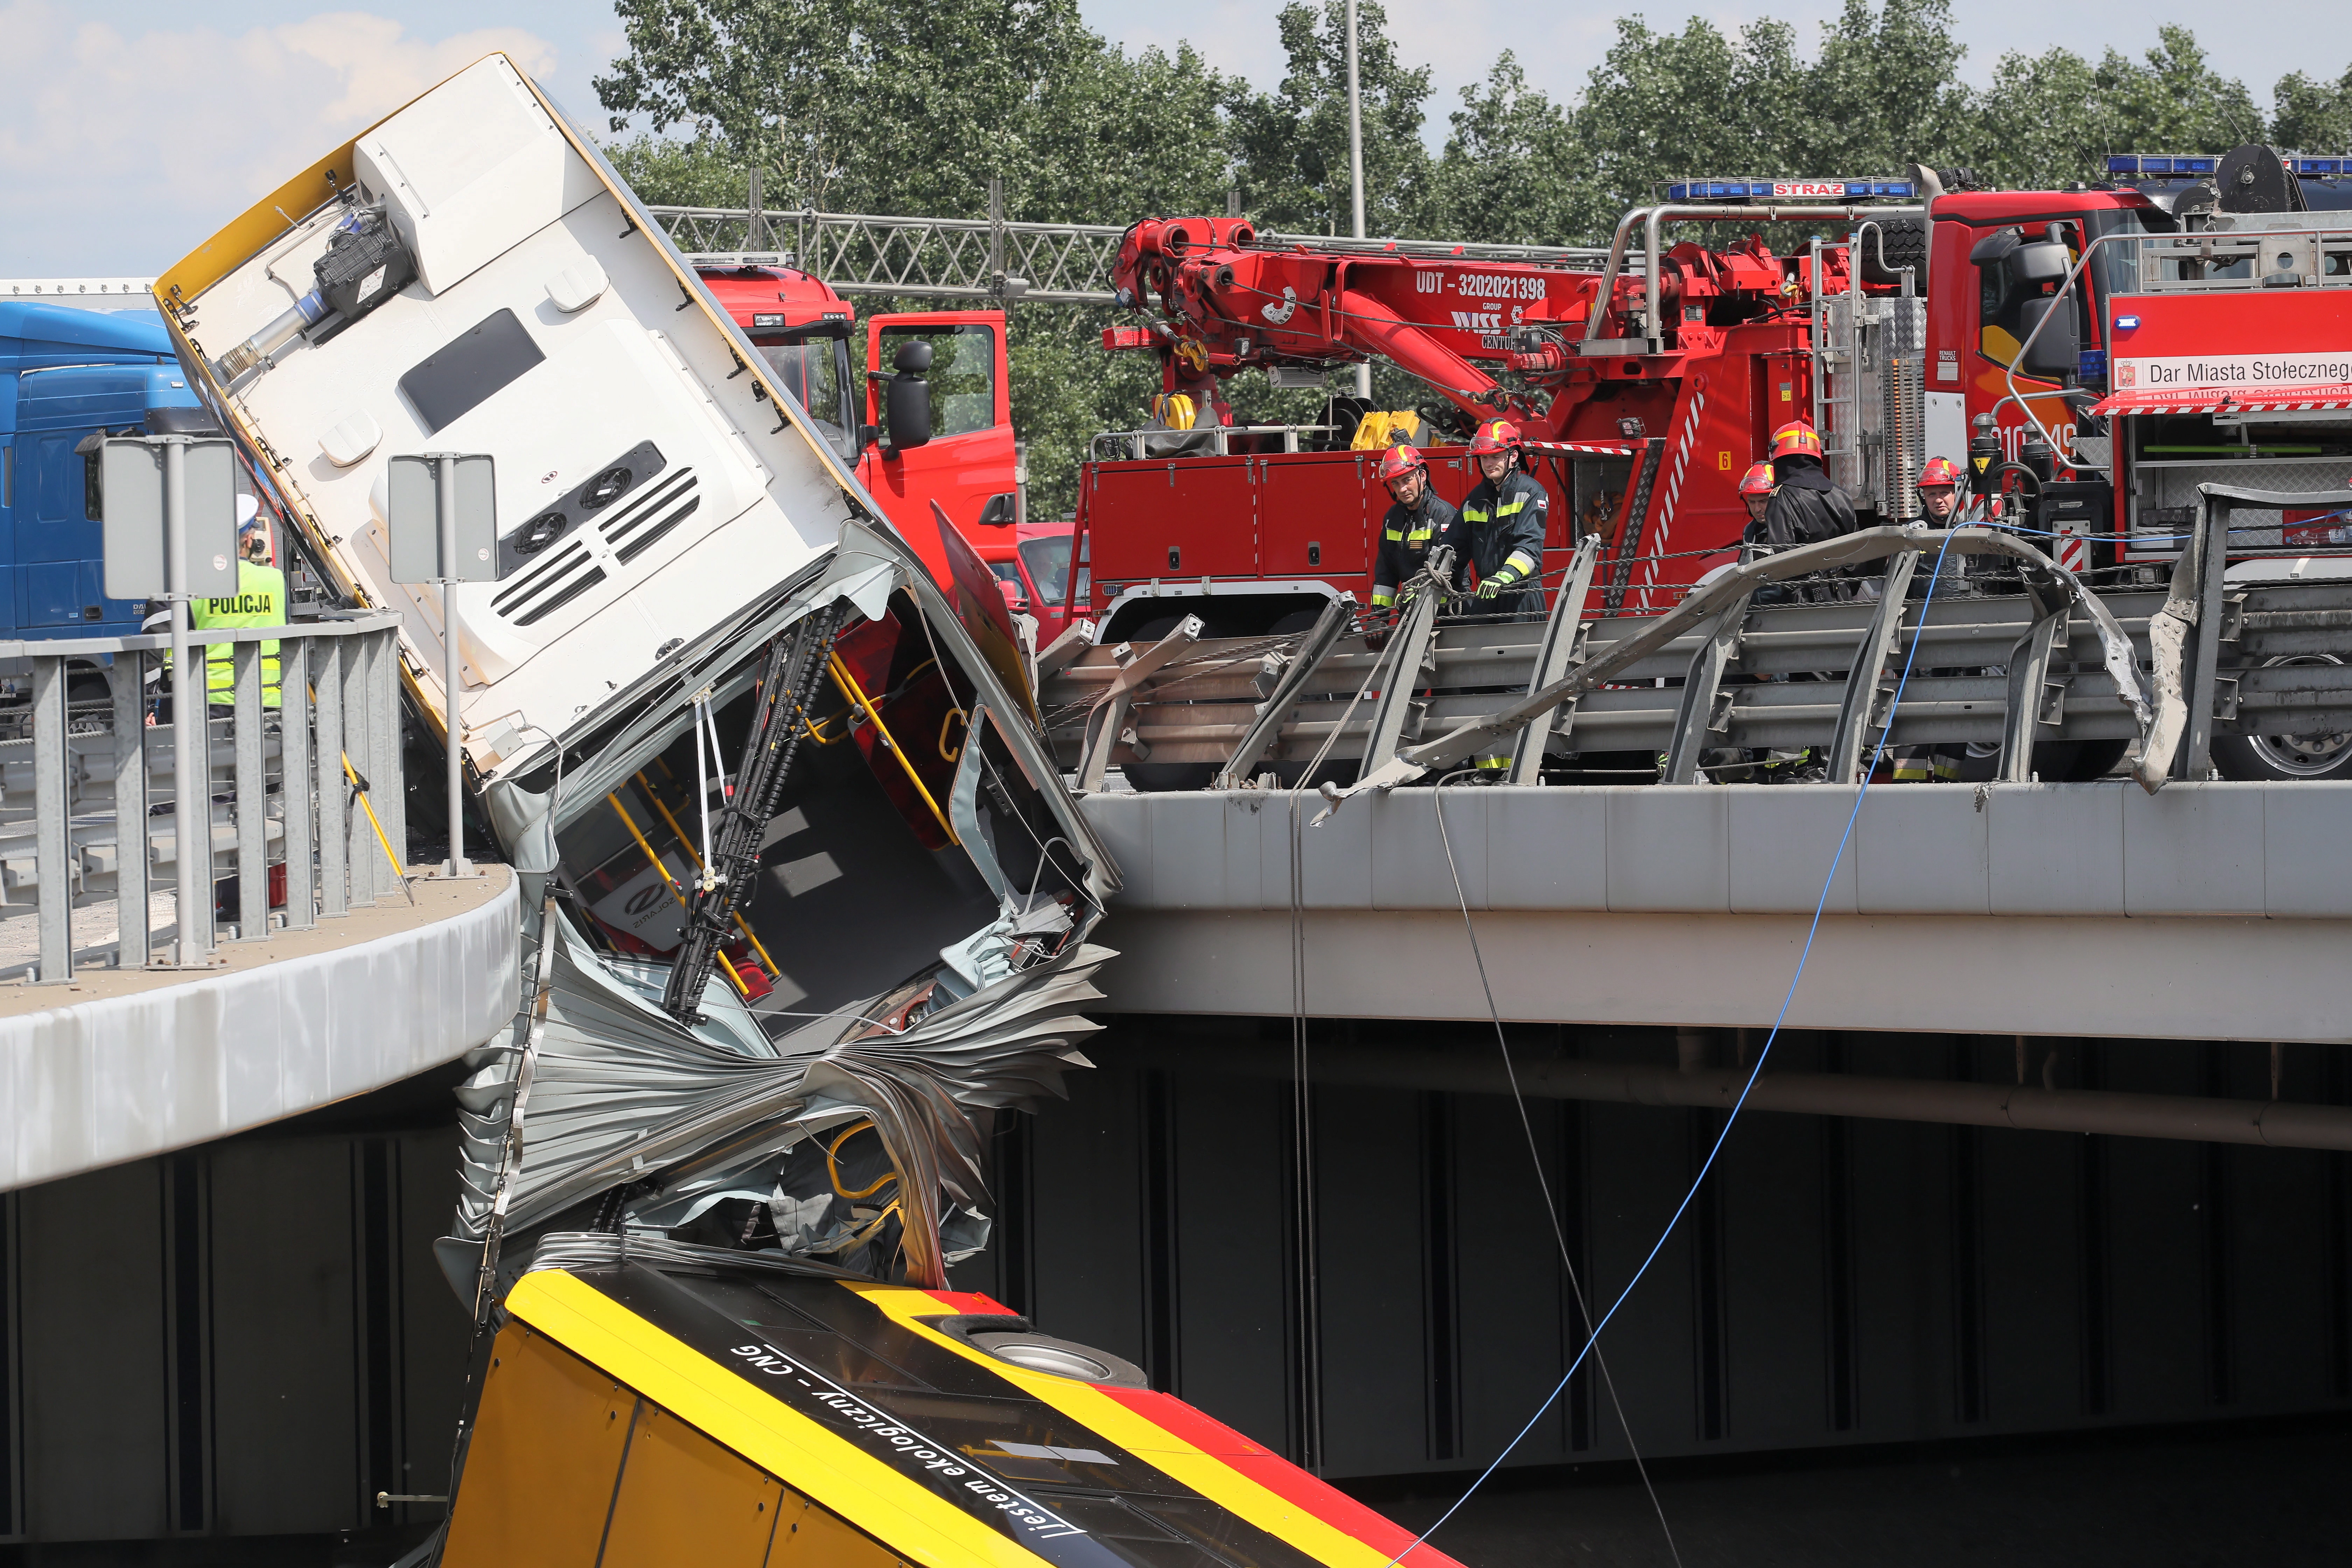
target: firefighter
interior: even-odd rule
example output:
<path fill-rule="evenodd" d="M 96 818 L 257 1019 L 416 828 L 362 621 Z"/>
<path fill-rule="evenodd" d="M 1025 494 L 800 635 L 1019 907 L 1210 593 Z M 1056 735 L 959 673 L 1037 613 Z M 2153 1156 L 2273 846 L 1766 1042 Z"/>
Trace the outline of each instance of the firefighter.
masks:
<path fill-rule="evenodd" d="M 236 500 L 239 521 L 239 556 L 236 594 L 231 597 L 196 598 L 191 602 L 191 625 L 198 630 L 251 626 L 277 626 L 286 625 L 287 590 L 284 573 L 270 563 L 269 536 L 254 497 L 241 494 Z M 231 706 L 234 695 L 234 650 L 230 645 L 211 645 L 205 650 L 206 700 L 210 706 Z M 260 643 L 264 707 L 273 710 L 281 707 L 279 642 L 273 639 Z"/>
<path fill-rule="evenodd" d="M 1493 614 L 1541 614 L 1544 607 L 1539 577 L 1547 530 L 1549 493 L 1522 470 L 1523 446 L 1520 432 L 1511 422 L 1498 418 L 1481 422 L 1469 448 L 1483 476 L 1461 506 L 1469 565 L 1475 568 L 1479 611 Z"/>
<path fill-rule="evenodd" d="M 1783 550 L 1840 537 L 1856 531 L 1858 524 L 1850 499 L 1828 477 L 1822 460 L 1822 447 L 1817 432 L 1807 422 L 1796 419 L 1773 431 L 1770 464 L 1775 482 L 1764 515 L 1768 541 L 1776 548 Z"/>
<path fill-rule="evenodd" d="M 1773 431 L 1770 462 L 1775 483 L 1763 514 L 1765 541 L 1774 551 L 1785 551 L 1855 532 L 1859 525 L 1848 496 L 1828 478 L 1822 460 L 1822 447 L 1817 432 L 1804 420 L 1793 420 Z M 1795 590 L 1800 599 L 1829 603 L 1843 597 L 1834 573 L 1811 574 Z"/>
<path fill-rule="evenodd" d="M 1915 485 L 1928 526 L 1946 529 L 1962 525 L 1958 491 L 1959 469 L 1951 460 L 1938 457 L 1926 462 Z M 1957 782 L 1959 776 L 1963 748 L 1957 742 L 1905 745 L 1892 750 L 1893 780 L 1899 783 Z M 1936 598 L 1967 590 L 1965 558 L 1946 558 L 1938 567 L 1937 556 L 1923 556 L 1923 569 L 1915 573 L 1907 598 L 1926 599 L 1930 577 Z M 1928 670 L 1931 675 L 1961 674 L 1962 669 Z"/>
<path fill-rule="evenodd" d="M 1386 486 L 1394 502 L 1386 512 L 1375 565 L 1371 605 L 1378 612 L 1394 612 L 1401 587 L 1419 572 L 1431 551 L 1440 545 L 1453 545 L 1457 562 L 1463 556 L 1460 513 L 1433 492 L 1424 458 L 1412 445 L 1402 444 L 1389 448 L 1376 467 L 1376 479 Z"/>
<path fill-rule="evenodd" d="M 1751 546 L 1766 542 L 1765 516 L 1775 484 L 1771 463 L 1759 461 L 1750 466 L 1738 483 L 1738 491 L 1746 506 L 1750 520 L 1743 533 L 1743 543 Z"/>
<path fill-rule="evenodd" d="M 1951 459 L 1938 457 L 1928 460 L 1923 467 L 1916 486 L 1927 520 L 1931 526 L 1947 528 L 1958 525 L 1960 512 L 1958 491 L 1960 469 Z"/>

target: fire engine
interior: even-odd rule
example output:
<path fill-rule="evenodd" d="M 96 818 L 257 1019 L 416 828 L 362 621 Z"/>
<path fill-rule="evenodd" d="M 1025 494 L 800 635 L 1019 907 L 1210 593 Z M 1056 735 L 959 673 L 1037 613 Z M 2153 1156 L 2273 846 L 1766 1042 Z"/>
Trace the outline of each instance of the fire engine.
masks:
<path fill-rule="evenodd" d="M 2104 302 L 2136 286 L 2134 245 L 2231 220 L 2245 195 L 2210 177 L 2278 159 L 2262 148 L 2224 158 L 2115 158 L 2107 183 L 2053 192 L 1978 191 L 1965 170 L 1885 180 L 1687 180 L 1621 220 L 1602 264 L 1563 265 L 1263 246 L 1244 218 L 1150 219 L 1132 226 L 1112 279 L 1122 302 L 1158 320 L 1106 332 L 1106 347 L 1160 353 L 1169 388 L 1181 384 L 1174 345 L 1199 343 L 1221 385 L 1247 369 L 1291 385 L 1379 356 L 1419 377 L 1444 401 L 1420 412 L 1441 437 L 1462 438 L 1479 417 L 1509 416 L 1528 437 L 1530 470 L 1554 493 L 1547 565 L 1555 574 L 1582 533 L 1603 536 L 1602 594 L 1607 613 L 1653 613 L 1735 552 L 1746 516 L 1735 483 L 1779 424 L 1801 416 L 1821 431 L 1831 472 L 1870 521 L 1916 518 L 1916 473 L 1928 456 L 1968 457 L 1981 488 L 2011 491 L 2011 521 L 2053 533 L 2060 560 L 2081 568 L 2146 561 L 2096 475 L 2074 466 L 2081 416 L 2106 393 L 2111 331 Z M 1334 591 L 1368 598 L 1377 523 L 1387 504 L 1352 440 L 1361 406 L 1337 398 L 1325 426 L 1131 431 L 1104 438 L 1084 477 L 1077 525 L 1105 636 L 1137 636 L 1197 608 L 1214 631 L 1238 636 L 1286 626 Z M 1779 254 L 1754 232 L 1718 247 L 1664 241 L 1668 225 L 1840 224 L 1846 233 Z M 1457 445 L 1430 449 L 1438 490 L 1457 501 L 1476 478 Z M 2342 161 L 2305 159 L 2298 173 L 2332 200 Z M 2303 322 L 2288 309 L 2272 336 L 2294 343 L 2293 329 Z"/>
<path fill-rule="evenodd" d="M 987 580 L 966 584 L 992 603 L 1038 617 L 1047 641 L 1062 628 L 1068 529 L 1030 524 L 1025 516 L 1025 475 L 1011 417 L 1004 313 L 992 309 L 877 314 L 868 318 L 861 348 L 854 307 L 830 286 L 778 252 L 692 255 L 696 273 L 845 463 L 849 465 L 945 590 L 955 593 L 959 563 L 969 573 L 975 555 Z M 971 549 L 969 555 L 949 544 L 950 532 Z"/>

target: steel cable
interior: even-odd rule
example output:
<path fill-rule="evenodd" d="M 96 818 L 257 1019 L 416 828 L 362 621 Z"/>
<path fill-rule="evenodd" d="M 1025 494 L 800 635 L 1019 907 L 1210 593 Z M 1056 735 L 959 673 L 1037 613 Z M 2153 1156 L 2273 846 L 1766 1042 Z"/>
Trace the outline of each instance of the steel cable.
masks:
<path fill-rule="evenodd" d="M 1698 1172 L 1658 1237 L 1617 1298 L 1600 1320 L 1567 1371 L 1521 1429 L 1439 1519 L 1386 1563 L 1385 1568 L 1393 1568 L 1453 1517 L 1484 1485 L 1566 1390 L 1587 1353 L 1594 1352 L 1600 1336 L 1645 1276 L 1701 1189 L 1766 1064 L 1795 994 L 1873 774 L 1883 753 L 1917 651 L 1920 632 L 1916 631 L 1868 767 L 1864 771 L 1841 839 L 1828 869 L 1794 973 L 1772 1026 Z M 1921 631 L 1949 542 L 1947 538 L 1920 607 L 1919 625 Z"/>
<path fill-rule="evenodd" d="M 1657 1518 L 1675 1568 L 1681 1568 L 1681 1560 L 1669 1524 L 1637 1445 L 1604 1358 L 1594 1342 L 1597 1333 L 1564 1231 L 1515 1068 L 1477 938 L 1442 808 L 1442 791 L 1445 784 L 1465 776 L 1475 776 L 1475 770 L 1465 770 L 1442 777 L 1433 790 L 1433 804 L 1472 952 L 1532 1164 L 1579 1315 L 1585 1326 L 1585 1343 L 1591 1345 L 1594 1360 L 1639 1475 Z"/>

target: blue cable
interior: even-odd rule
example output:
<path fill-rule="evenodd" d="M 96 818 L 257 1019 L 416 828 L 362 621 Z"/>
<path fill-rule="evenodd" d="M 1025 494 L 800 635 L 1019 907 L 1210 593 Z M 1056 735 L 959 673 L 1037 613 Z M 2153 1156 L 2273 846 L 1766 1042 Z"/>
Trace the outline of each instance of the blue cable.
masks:
<path fill-rule="evenodd" d="M 1883 729 L 1863 778 L 1816 907 L 1790 984 L 1758 1058 L 1696 1178 L 1655 1243 L 1618 1297 L 1594 1326 L 1564 1375 L 1527 1423 L 1454 1503 L 1433 1523 L 1384 1566 L 1393 1568 L 1429 1540 L 1486 1481 L 1561 1395 L 1602 1332 L 1657 1258 L 1703 1184 L 1764 1067 L 1796 991 L 1873 773 L 1880 761 L 1907 681 L 1949 543 L 1948 537 L 1937 556 L 1936 568 L 1921 603 L 1918 622 Z"/>

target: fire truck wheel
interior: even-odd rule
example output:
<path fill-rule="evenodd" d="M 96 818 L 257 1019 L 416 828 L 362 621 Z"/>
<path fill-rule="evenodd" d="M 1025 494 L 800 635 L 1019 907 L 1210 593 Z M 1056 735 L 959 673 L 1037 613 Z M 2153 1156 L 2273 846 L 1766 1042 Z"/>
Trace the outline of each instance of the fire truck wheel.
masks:
<path fill-rule="evenodd" d="M 2319 731 L 2293 735 L 2214 735 L 2211 743 L 2211 761 L 2224 778 L 2243 781 L 2304 781 L 2352 779 L 2352 731 Z M 2339 664 L 2343 660 L 2333 655 L 2300 655 L 2270 659 L 2267 664 Z"/>
<path fill-rule="evenodd" d="M 1900 283 L 1902 268 L 1912 268 L 1915 285 L 1923 288 L 1927 268 L 1928 238 L 1925 222 L 1915 218 L 1883 221 L 1865 237 L 1863 247 L 1863 280 L 1872 285 L 1893 286 Z"/>

